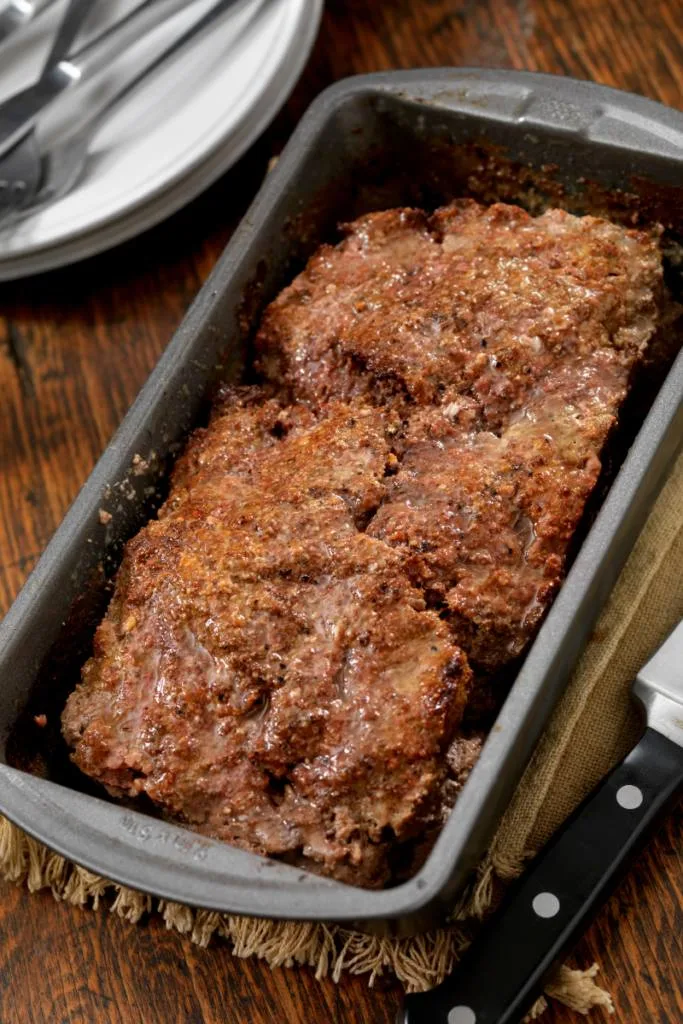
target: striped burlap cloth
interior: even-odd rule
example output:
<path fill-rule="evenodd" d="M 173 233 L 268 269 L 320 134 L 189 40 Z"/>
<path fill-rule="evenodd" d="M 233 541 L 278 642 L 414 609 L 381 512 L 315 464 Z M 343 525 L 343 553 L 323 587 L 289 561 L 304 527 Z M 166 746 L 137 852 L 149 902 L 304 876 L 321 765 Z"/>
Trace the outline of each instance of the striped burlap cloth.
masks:
<path fill-rule="evenodd" d="M 32 892 L 49 886 L 57 899 L 96 909 L 105 900 L 116 913 L 135 923 L 149 913 L 162 913 L 168 926 L 188 935 L 202 946 L 214 935 L 228 941 L 235 956 L 259 956 L 272 965 L 308 964 L 318 976 L 339 979 L 345 971 L 367 974 L 370 985 L 381 972 L 393 972 L 408 989 L 423 989 L 438 983 L 458 957 L 506 882 L 520 872 L 526 858 L 537 851 L 578 802 L 627 751 L 637 738 L 638 722 L 629 694 L 630 683 L 638 669 L 683 614 L 683 454 L 679 459 L 631 555 L 589 645 L 506 814 L 486 860 L 454 912 L 452 925 L 424 936 L 400 941 L 376 938 L 334 926 L 254 920 L 192 910 L 114 885 L 62 860 L 0 818 L 0 871 L 6 879 L 25 884 Z M 610 996 L 593 981 L 597 965 L 584 972 L 562 967 L 545 993 L 584 1013 L 598 1005 L 611 1008 Z M 546 1005 L 542 998 L 529 1016 L 537 1017 Z"/>

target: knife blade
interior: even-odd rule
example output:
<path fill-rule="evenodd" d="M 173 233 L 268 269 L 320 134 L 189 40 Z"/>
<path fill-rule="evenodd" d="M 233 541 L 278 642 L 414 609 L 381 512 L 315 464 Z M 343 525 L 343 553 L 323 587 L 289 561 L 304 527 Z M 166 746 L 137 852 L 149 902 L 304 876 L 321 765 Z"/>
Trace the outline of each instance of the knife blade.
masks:
<path fill-rule="evenodd" d="M 662 734 L 679 746 L 683 746 L 683 622 L 681 622 L 665 642 L 655 653 L 638 674 L 633 687 L 634 693 L 644 707 L 648 726 Z"/>
<path fill-rule="evenodd" d="M 615 885 L 624 866 L 683 782 L 683 625 L 682 621 L 637 675 L 632 690 L 645 711 L 646 728 L 638 744 L 578 808 L 511 889 L 499 911 L 490 920 L 450 976 L 441 985 L 425 993 L 408 995 L 398 1016 L 398 1024 L 513 1024 L 520 1021 L 542 990 L 545 980 Z"/>

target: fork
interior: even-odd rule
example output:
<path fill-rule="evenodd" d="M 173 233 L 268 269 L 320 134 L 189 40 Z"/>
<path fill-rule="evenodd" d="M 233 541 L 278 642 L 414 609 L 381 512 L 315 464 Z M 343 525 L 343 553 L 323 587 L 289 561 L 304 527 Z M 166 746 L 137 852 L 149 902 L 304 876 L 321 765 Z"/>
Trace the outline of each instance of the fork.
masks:
<path fill-rule="evenodd" d="M 5 227 L 57 200 L 70 191 L 79 179 L 86 164 L 90 142 L 104 122 L 141 82 L 204 31 L 229 9 L 235 7 L 249 7 L 251 16 L 246 26 L 241 24 L 229 42 L 233 43 L 252 22 L 255 15 L 268 0 L 216 0 L 208 11 L 141 69 L 136 70 L 112 97 L 95 95 L 90 107 L 80 120 L 69 126 L 65 134 L 58 133 L 52 145 L 41 146 L 36 129 L 29 132 L 0 162 L 0 229 Z M 112 29 L 70 58 L 69 63 L 77 72 L 79 83 L 84 82 L 102 68 L 103 56 L 107 59 L 120 55 L 146 31 L 150 31 L 169 15 L 187 7 L 187 0 L 167 0 L 163 5 L 157 0 L 147 0 L 144 4 Z"/>
<path fill-rule="evenodd" d="M 74 88 L 85 76 L 93 73 L 123 52 L 147 31 L 153 30 L 166 17 L 170 17 L 187 5 L 181 0 L 147 0 L 92 43 L 82 49 L 77 58 L 65 59 L 83 19 L 92 7 L 92 0 L 70 0 L 69 7 L 59 27 L 38 80 L 28 87 L 12 95 L 0 105 L 0 158 L 7 154 L 35 124 L 38 118 L 60 95 Z"/>
<path fill-rule="evenodd" d="M 9 145 L 10 155 L 3 161 L 0 171 L 0 208 L 22 207 L 30 195 L 38 189 L 40 180 L 40 162 L 34 134 L 31 130 L 33 118 L 31 103 L 27 107 L 21 102 L 13 106 L 11 102 L 2 105 L 2 116 L 0 120 L 0 153 L 4 153 Z M 78 34 L 92 7 L 91 0 L 69 0 L 54 38 L 48 55 L 38 80 L 33 87 L 33 95 L 39 107 L 49 93 L 50 85 L 55 75 L 60 73 L 61 63 Z M 47 7 L 50 0 L 35 0 L 34 4 L 26 3 L 25 20 L 30 20 Z M 24 136 L 24 144 L 12 149 L 14 142 Z M 10 14 L 18 9 L 16 1 L 8 9 Z"/>
<path fill-rule="evenodd" d="M 12 96 L 0 106 L 0 157 L 8 152 L 31 128 L 38 114 L 57 95 L 74 82 L 74 75 L 65 59 L 70 48 L 92 8 L 92 0 L 69 0 L 38 79 L 32 86 Z"/>

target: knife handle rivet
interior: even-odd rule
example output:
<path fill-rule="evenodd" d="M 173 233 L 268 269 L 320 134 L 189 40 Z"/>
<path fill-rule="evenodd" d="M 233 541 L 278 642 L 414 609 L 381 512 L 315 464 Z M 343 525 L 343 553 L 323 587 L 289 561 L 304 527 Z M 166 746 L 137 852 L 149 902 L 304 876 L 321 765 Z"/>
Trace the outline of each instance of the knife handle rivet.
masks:
<path fill-rule="evenodd" d="M 556 916 L 560 908 L 560 902 L 556 895 L 549 892 L 541 892 L 535 896 L 532 902 L 532 909 L 537 916 L 546 919 Z"/>
<path fill-rule="evenodd" d="M 469 1006 L 459 1005 L 450 1010 L 447 1020 L 448 1024 L 476 1024 L 476 1014 Z"/>
<path fill-rule="evenodd" d="M 633 785 L 624 785 L 617 791 L 616 798 L 618 805 L 626 810 L 634 810 L 642 805 L 644 798 L 642 791 L 637 787 Z"/>

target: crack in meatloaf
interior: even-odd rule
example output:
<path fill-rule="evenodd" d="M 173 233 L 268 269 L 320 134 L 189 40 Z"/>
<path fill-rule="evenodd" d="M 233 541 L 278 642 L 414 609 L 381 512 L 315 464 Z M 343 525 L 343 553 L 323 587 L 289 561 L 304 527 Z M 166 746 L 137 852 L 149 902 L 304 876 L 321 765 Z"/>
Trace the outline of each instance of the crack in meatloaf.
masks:
<path fill-rule="evenodd" d="M 672 306 L 664 291 L 658 236 L 554 209 L 535 219 L 516 207 L 460 201 L 434 213 L 397 209 L 365 216 L 348 227 L 342 244 L 322 247 L 266 311 L 256 341 L 259 385 L 223 389 L 208 427 L 195 432 L 174 470 L 169 497 L 159 513 L 127 546 L 109 609 L 96 634 L 94 651 L 63 713 L 63 730 L 76 764 L 117 796 L 147 795 L 167 816 L 210 836 L 366 887 L 384 886 L 416 869 L 476 759 L 482 735 L 462 722 L 465 711 L 527 648 L 561 581 L 570 543 L 601 470 L 600 457 L 640 357 Z"/>

